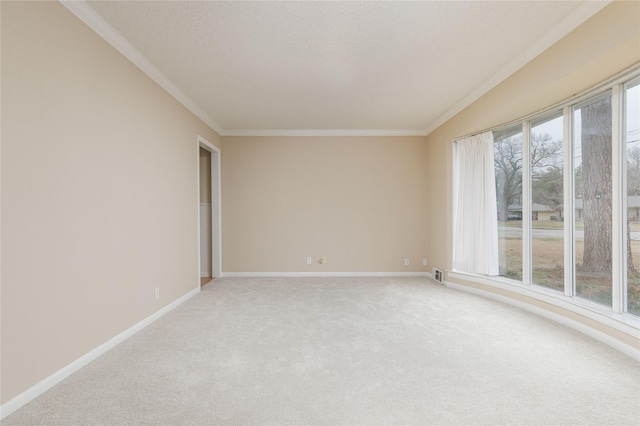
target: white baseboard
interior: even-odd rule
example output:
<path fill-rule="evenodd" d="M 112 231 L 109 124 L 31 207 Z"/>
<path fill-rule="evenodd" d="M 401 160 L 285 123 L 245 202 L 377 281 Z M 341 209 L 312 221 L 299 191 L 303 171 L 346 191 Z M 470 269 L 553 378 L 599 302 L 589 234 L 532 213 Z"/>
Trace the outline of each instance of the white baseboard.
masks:
<path fill-rule="evenodd" d="M 200 287 L 198 287 L 146 318 L 87 353 L 40 382 L 0 406 L 0 421 L 33 400 L 94 360 L 158 319 L 200 292 Z"/>
<path fill-rule="evenodd" d="M 222 272 L 221 277 L 276 277 L 431 277 L 431 273 L 425 272 Z"/>
<path fill-rule="evenodd" d="M 571 328 L 610 346 L 615 349 L 633 358 L 640 362 L 640 350 L 617 339 L 607 334 L 597 330 L 582 323 L 540 307 L 508 297 L 480 289 L 451 282 L 445 281 L 446 287 L 474 294 L 501 302 L 514 306 L 521 309 L 541 316 Z"/>

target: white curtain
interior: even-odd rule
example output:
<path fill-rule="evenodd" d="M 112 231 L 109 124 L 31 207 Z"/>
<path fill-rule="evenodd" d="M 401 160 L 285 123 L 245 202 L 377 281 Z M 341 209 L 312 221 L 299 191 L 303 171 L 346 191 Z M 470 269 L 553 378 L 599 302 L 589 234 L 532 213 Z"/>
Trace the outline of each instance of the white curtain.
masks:
<path fill-rule="evenodd" d="M 491 275 L 499 275 L 498 245 L 497 214 L 493 146 L 493 135 L 491 131 L 459 139 L 454 141 L 453 198 L 453 268 L 459 271 Z"/>

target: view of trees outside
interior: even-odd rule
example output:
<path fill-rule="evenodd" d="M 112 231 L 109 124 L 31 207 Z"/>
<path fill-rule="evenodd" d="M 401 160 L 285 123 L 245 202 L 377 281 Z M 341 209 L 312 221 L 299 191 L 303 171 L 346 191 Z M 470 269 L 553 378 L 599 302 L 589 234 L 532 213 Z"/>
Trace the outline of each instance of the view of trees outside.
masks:
<path fill-rule="evenodd" d="M 532 226 L 532 249 L 533 281 L 537 284 L 563 291 L 563 285 L 563 143 L 562 116 L 534 125 L 532 129 L 531 140 L 532 199 L 534 208 Z M 495 166 L 499 240 L 500 276 L 522 281 L 522 174 L 523 162 L 521 125 L 514 128 L 495 133 L 494 156 Z"/>
<path fill-rule="evenodd" d="M 604 305 L 611 306 L 612 296 L 612 126 L 611 94 L 610 92 L 574 109 L 574 130 L 573 134 L 576 212 L 575 239 L 576 285 L 576 295 Z"/>
<path fill-rule="evenodd" d="M 522 139 L 521 124 L 519 126 L 494 133 L 494 153 L 498 223 L 499 249 L 499 272 L 500 276 L 522 281 L 522 164 L 523 160 L 522 151 Z"/>
<path fill-rule="evenodd" d="M 625 111 L 626 115 L 625 126 L 627 153 L 627 178 L 628 212 L 627 249 L 631 254 L 628 258 L 627 285 L 627 311 L 636 315 L 640 315 L 640 216 L 634 197 L 640 196 L 640 82 L 636 81 L 634 84 L 628 85 L 625 91 Z"/>
<path fill-rule="evenodd" d="M 564 288 L 564 266 L 566 261 L 572 261 L 575 266 L 575 294 L 580 297 L 610 307 L 612 303 L 612 140 L 612 94 L 608 92 L 573 107 L 573 156 L 575 225 L 574 230 L 575 259 L 564 259 L 564 227 L 563 144 L 563 118 L 561 113 L 541 120 L 531 122 L 530 148 L 532 193 L 531 250 L 532 283 L 562 292 Z M 522 281 L 523 231 L 522 227 L 523 167 L 522 125 L 494 131 L 494 160 L 495 164 L 500 276 Z M 627 256 L 626 311 L 640 316 L 640 80 L 625 85 L 625 113 L 627 205 Z"/>
<path fill-rule="evenodd" d="M 560 114 L 539 123 L 532 123 L 531 134 L 532 212 L 532 279 L 533 283 L 560 291 L 564 291 L 564 255 L 563 188 L 563 118 Z"/>

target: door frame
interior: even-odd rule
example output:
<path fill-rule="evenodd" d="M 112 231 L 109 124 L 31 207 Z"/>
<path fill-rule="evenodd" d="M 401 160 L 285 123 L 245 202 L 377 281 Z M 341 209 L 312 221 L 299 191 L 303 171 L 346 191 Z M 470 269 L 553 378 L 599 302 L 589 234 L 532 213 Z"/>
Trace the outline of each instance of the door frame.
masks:
<path fill-rule="evenodd" d="M 198 276 L 197 288 L 200 288 L 201 264 L 201 250 L 200 246 L 201 242 L 200 227 L 201 220 L 200 213 L 200 153 L 199 148 L 203 148 L 211 153 L 211 180 L 210 184 L 211 192 L 211 253 L 212 277 L 220 277 L 222 274 L 221 267 L 222 263 L 221 214 L 221 196 L 220 149 L 204 138 L 199 135 L 197 137 L 196 161 L 197 191 L 198 196 L 197 211 L 197 218 L 198 268 L 197 278 Z"/>

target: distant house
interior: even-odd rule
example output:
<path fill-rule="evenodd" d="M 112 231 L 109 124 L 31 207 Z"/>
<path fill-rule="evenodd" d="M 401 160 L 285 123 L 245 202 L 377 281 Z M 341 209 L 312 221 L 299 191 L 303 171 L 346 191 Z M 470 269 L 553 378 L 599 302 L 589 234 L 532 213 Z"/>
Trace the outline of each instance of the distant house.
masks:
<path fill-rule="evenodd" d="M 534 203 L 532 206 L 532 220 L 536 221 L 538 220 L 545 221 L 552 220 L 556 220 L 560 215 L 555 211 L 548 206 L 540 204 Z"/>
<path fill-rule="evenodd" d="M 640 196 L 628 196 L 627 203 L 628 220 L 633 221 L 640 221 Z M 577 221 L 583 218 L 583 199 L 575 199 L 575 217 Z"/>
<path fill-rule="evenodd" d="M 548 206 L 540 204 L 534 203 L 532 205 L 532 220 L 536 221 L 540 220 L 541 221 L 557 220 L 558 216 L 557 212 Z M 508 220 L 522 220 L 522 206 L 514 204 L 509 206 L 508 211 Z"/>

